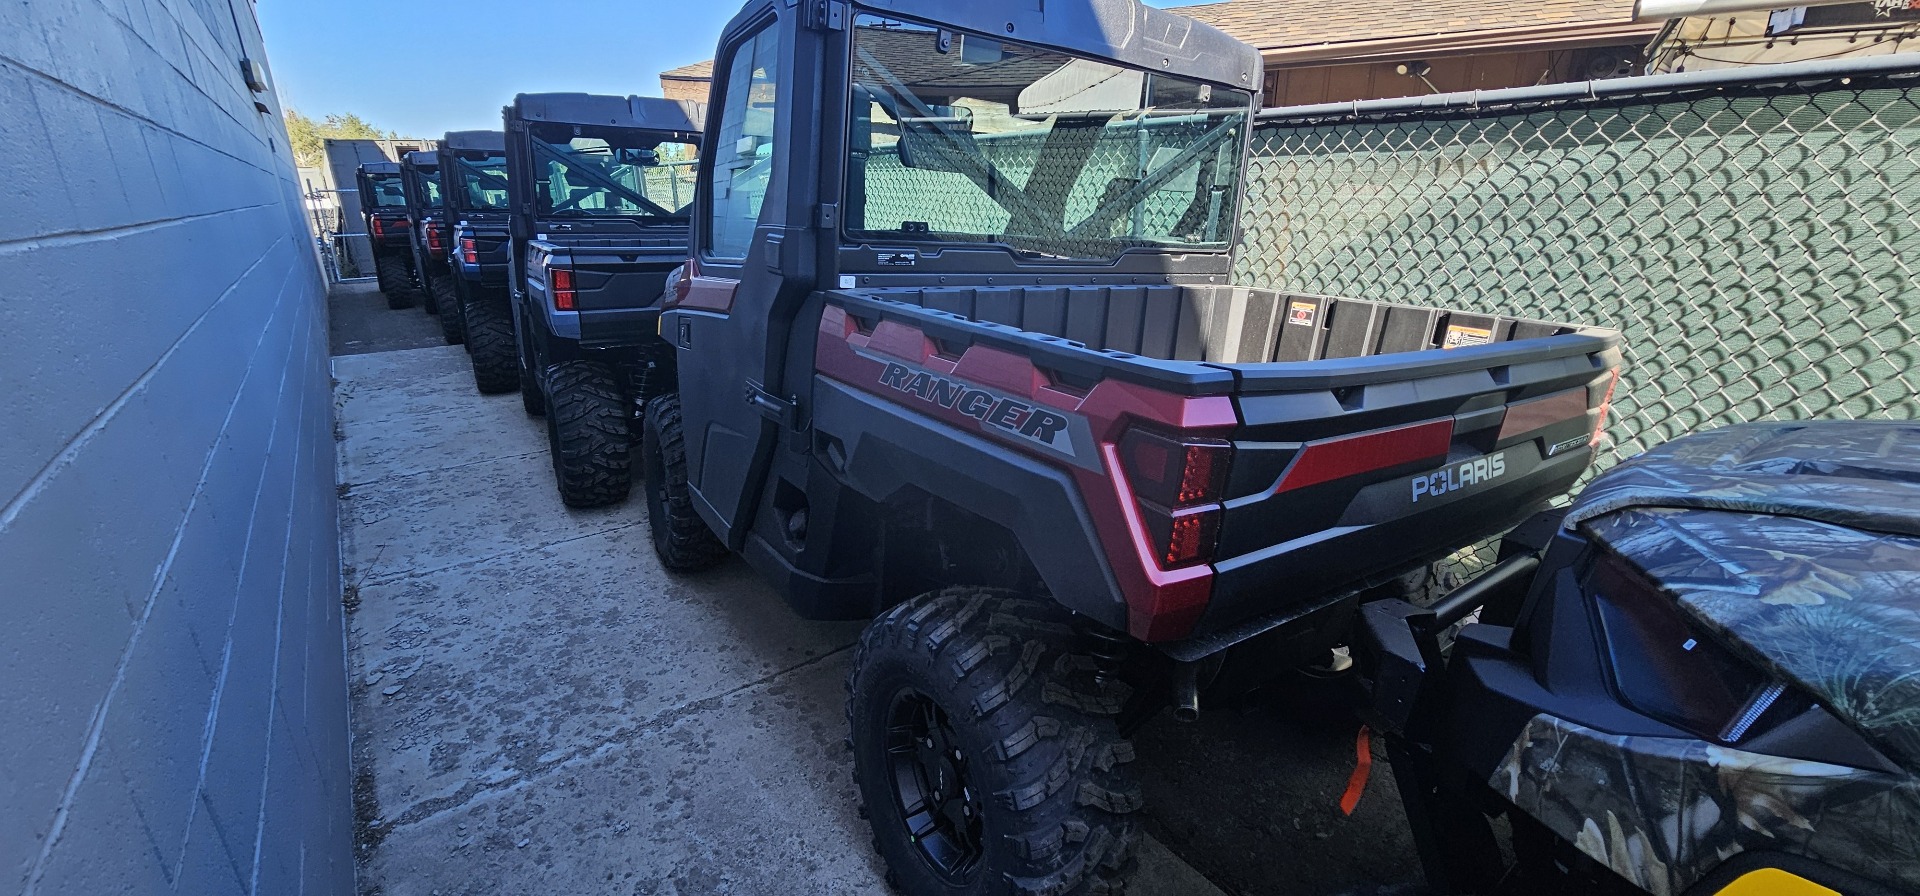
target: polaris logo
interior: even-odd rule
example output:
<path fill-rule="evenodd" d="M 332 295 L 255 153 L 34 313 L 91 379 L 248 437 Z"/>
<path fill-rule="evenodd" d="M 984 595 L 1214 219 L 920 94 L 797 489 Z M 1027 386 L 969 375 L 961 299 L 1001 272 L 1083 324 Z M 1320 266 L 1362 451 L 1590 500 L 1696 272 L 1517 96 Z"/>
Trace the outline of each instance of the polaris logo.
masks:
<path fill-rule="evenodd" d="M 1424 497 L 1433 497 L 1451 493 L 1470 486 L 1491 481 L 1504 475 L 1507 470 L 1503 451 L 1448 467 L 1428 475 L 1413 477 L 1411 481 L 1412 500 L 1415 504 Z"/>
<path fill-rule="evenodd" d="M 917 397 L 932 404 L 961 413 L 1018 436 L 1072 454 L 1071 440 L 1065 437 L 1069 421 L 1065 415 L 994 393 L 926 371 L 918 371 L 898 362 L 889 362 L 880 377 L 880 384 Z"/>

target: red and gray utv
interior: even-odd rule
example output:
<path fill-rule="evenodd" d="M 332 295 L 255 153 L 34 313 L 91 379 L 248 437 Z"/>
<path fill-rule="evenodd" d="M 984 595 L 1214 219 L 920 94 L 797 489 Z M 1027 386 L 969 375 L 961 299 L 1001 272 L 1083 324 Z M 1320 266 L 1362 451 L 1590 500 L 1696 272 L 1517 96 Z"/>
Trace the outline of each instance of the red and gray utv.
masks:
<path fill-rule="evenodd" d="M 1126 877 L 1140 792 L 1129 779 L 1123 728 L 1168 704 L 1195 713 L 1203 689 L 1235 672 L 1276 674 L 1318 660 L 1350 637 L 1360 596 L 1516 523 L 1572 485 L 1589 465 L 1620 365 L 1617 332 L 1584 325 L 1281 291 L 1232 279 L 1261 56 L 1213 27 L 1129 0 L 789 2 L 754 0 L 725 29 L 718 51 L 687 264 L 659 319 L 677 380 L 647 406 L 644 450 L 652 543 L 668 568 L 692 571 L 740 553 L 809 618 L 875 618 L 858 645 L 847 701 L 855 770 L 880 850 L 908 893 L 1103 893 Z"/>

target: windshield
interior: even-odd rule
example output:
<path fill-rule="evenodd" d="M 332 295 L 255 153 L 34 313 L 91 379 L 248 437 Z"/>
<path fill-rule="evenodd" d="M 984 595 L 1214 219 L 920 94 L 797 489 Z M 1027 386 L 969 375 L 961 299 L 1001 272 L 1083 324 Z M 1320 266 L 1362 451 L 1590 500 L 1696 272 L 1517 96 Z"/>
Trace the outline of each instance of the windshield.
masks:
<path fill-rule="evenodd" d="M 856 21 L 851 165 L 846 218 L 851 235 L 913 241 L 996 243 L 1038 257 L 1107 260 L 1132 247 L 1225 251 L 1231 238 L 1243 138 L 1252 103 L 1250 94 L 1004 41 L 864 15 Z"/>
<path fill-rule="evenodd" d="M 449 194 L 459 196 L 459 203 L 467 210 L 507 210 L 508 206 L 506 159 L 502 153 L 464 152 L 453 157 L 462 188 Z"/>
<path fill-rule="evenodd" d="M 368 176 L 376 207 L 405 207 L 406 199 L 402 182 L 399 174 L 377 174 Z"/>
<path fill-rule="evenodd" d="M 574 133 L 582 129 L 567 125 L 549 125 L 535 128 L 532 141 L 536 213 L 542 217 L 607 216 L 685 220 L 693 198 L 698 149 L 694 144 L 651 137 L 639 132 L 606 136 L 584 136 Z"/>
<path fill-rule="evenodd" d="M 414 178 L 417 193 L 416 202 L 423 208 L 437 208 L 441 206 L 440 185 L 438 171 L 414 169 Z"/>

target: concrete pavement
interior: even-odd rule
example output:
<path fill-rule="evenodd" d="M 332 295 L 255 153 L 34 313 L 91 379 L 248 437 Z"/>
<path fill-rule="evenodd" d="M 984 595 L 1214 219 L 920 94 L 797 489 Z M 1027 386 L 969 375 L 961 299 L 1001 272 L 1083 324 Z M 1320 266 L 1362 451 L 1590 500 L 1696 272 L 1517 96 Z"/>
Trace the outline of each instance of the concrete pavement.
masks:
<path fill-rule="evenodd" d="M 553 492 L 542 425 L 524 415 L 515 396 L 477 396 L 461 348 L 439 347 L 335 357 L 344 561 L 347 569 L 361 892 L 391 896 L 503 893 L 662 893 L 821 894 L 886 892 L 865 821 L 859 818 L 845 750 L 842 684 L 859 624 L 805 623 L 739 562 L 691 579 L 666 575 L 647 546 L 643 502 L 597 511 L 568 510 Z M 1221 891 L 1148 838 L 1137 893 L 1211 896 Z"/>

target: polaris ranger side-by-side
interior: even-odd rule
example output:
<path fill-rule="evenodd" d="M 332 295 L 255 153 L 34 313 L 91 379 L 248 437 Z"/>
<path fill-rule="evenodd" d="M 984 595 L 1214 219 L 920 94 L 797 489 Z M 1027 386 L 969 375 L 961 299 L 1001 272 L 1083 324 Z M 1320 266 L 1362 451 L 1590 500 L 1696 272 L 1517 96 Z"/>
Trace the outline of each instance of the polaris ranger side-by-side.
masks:
<path fill-rule="evenodd" d="M 695 193 L 690 175 L 699 157 L 701 106 L 657 98 L 554 94 L 520 95 L 505 111 L 509 176 L 512 303 L 523 398 L 530 413 L 545 413 L 557 489 L 567 505 L 581 507 L 618 503 L 630 493 L 631 446 L 638 429 L 638 407 L 661 388 L 672 354 L 658 336 L 659 304 L 670 273 L 687 259 L 688 208 Z"/>
<path fill-rule="evenodd" d="M 1570 486 L 1589 464 L 1620 363 L 1617 332 L 1584 326 L 1277 291 L 1230 281 L 1260 54 L 1216 29 L 1128 0 L 944 3 L 937 0 L 754 0 L 727 26 L 718 49 L 688 268 L 667 300 L 660 331 L 675 348 L 676 389 L 647 403 L 644 451 L 652 542 L 668 568 L 694 570 L 739 551 L 810 618 L 870 618 L 850 675 L 848 708 L 855 773 L 882 854 L 908 893 L 1102 893 L 1126 877 L 1140 793 L 1128 776 L 1125 725 L 1170 702 L 1189 715 L 1222 666 L 1275 674 L 1324 657 L 1351 632 L 1358 595 L 1515 523 Z"/>
<path fill-rule="evenodd" d="M 468 335 L 467 309 L 490 293 L 503 307 L 507 290 L 508 193 L 504 135 L 500 130 L 447 132 L 438 150 L 442 179 L 442 197 L 451 231 L 448 246 L 453 302 L 442 304 L 440 311 L 443 327 L 467 345 L 478 389 L 487 394 L 509 391 L 517 386 L 511 326 L 481 336 L 478 346 Z"/>
<path fill-rule="evenodd" d="M 446 252 L 448 236 L 441 195 L 437 153 L 425 151 L 406 153 L 401 162 L 402 181 L 405 188 L 407 216 L 410 222 L 410 248 L 415 274 L 421 288 L 423 309 L 429 314 L 438 315 L 442 296 L 449 287 Z"/>
<path fill-rule="evenodd" d="M 411 224 L 406 213 L 406 194 L 399 162 L 367 162 L 359 166 L 356 177 L 366 229 L 375 263 L 378 287 L 386 297 L 390 308 L 399 309 L 410 307 L 416 295 L 410 237 Z"/>

